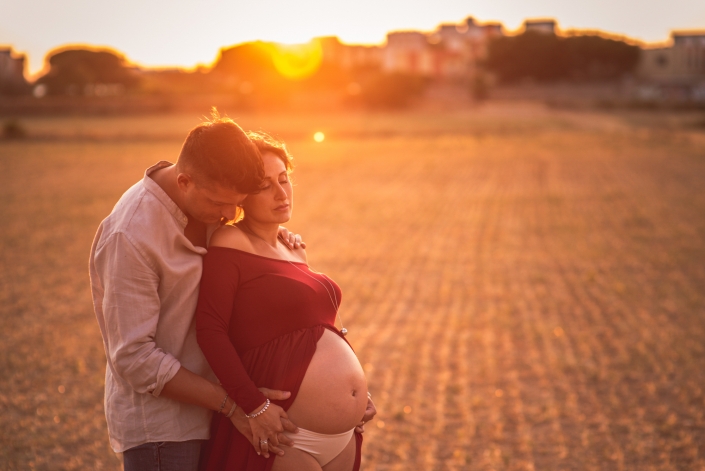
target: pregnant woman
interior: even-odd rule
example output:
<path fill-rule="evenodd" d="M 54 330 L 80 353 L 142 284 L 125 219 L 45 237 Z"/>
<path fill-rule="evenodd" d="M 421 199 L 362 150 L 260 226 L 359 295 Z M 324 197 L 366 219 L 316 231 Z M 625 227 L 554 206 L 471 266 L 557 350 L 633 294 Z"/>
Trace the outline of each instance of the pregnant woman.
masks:
<path fill-rule="evenodd" d="M 358 360 L 344 336 L 335 326 L 342 291 L 334 281 L 308 267 L 304 249 L 288 250 L 277 238 L 279 225 L 290 220 L 293 205 L 290 156 L 283 145 L 262 134 L 251 134 L 250 138 L 260 150 L 265 170 L 265 178 L 261 191 L 248 197 L 243 204 L 244 218 L 236 224 L 223 226 L 213 234 L 204 263 L 197 314 L 198 341 L 209 363 L 225 389 L 244 413 L 251 428 L 251 436 L 246 437 L 219 413 L 214 416 L 209 444 L 203 451 L 202 468 L 208 470 L 308 470 L 347 471 L 359 469 L 362 435 L 354 430 L 375 413 L 371 401 L 368 411 L 368 394 L 365 376 Z M 299 427 L 296 433 L 283 432 L 293 443 L 291 448 L 279 443 L 281 420 L 287 418 Z M 289 391 L 292 395 L 285 401 L 268 401 L 257 387 Z"/>

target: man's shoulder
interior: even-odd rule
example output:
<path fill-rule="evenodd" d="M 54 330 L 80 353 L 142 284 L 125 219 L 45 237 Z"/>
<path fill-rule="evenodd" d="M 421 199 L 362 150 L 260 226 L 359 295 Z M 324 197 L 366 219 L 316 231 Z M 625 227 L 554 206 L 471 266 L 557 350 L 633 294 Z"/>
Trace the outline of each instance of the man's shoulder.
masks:
<path fill-rule="evenodd" d="M 126 191 L 118 201 L 111 212 L 101 223 L 98 233 L 100 240 L 96 240 L 98 248 L 103 243 L 107 241 L 117 234 L 122 234 L 134 244 L 139 245 L 153 241 L 159 230 L 171 216 L 155 197 L 146 189 L 142 181 L 139 181 Z"/>

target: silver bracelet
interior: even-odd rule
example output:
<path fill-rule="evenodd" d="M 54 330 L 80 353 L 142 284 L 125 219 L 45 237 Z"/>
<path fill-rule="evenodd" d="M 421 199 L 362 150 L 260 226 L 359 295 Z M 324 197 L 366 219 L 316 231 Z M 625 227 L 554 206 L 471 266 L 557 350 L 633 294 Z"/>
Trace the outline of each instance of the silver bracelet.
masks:
<path fill-rule="evenodd" d="M 230 418 L 231 418 L 235 411 L 237 407 L 237 404 L 235 403 L 233 403 L 233 405 L 230 410 L 228 414 L 225 417 L 229 419 Z"/>
<path fill-rule="evenodd" d="M 256 417 L 264 413 L 268 408 L 270 404 L 270 400 L 266 399 L 265 405 L 257 412 L 249 415 L 245 414 L 245 418 L 251 419 Z"/>
<path fill-rule="evenodd" d="M 229 395 L 226 391 L 226 394 L 220 406 L 220 407 L 217 412 L 220 413 L 222 412 L 223 408 L 224 408 L 226 403 L 229 396 Z"/>

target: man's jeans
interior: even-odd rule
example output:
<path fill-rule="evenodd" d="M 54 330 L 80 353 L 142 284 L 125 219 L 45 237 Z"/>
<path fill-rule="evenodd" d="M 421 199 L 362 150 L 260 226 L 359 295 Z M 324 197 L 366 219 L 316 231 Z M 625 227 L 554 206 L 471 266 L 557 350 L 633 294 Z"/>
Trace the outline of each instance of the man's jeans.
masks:
<path fill-rule="evenodd" d="M 160 442 L 143 444 L 127 450 L 123 453 L 124 467 L 124 471 L 197 471 L 198 467 L 201 446 L 204 440 L 191 440 L 183 442 Z"/>

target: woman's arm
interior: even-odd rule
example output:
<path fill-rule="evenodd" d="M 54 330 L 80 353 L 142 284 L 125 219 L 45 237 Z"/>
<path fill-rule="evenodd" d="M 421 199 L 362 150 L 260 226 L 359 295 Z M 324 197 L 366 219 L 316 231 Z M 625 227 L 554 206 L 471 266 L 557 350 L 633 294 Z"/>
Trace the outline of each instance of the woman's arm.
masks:
<path fill-rule="evenodd" d="M 222 252 L 210 251 L 204 258 L 203 271 L 196 314 L 197 339 L 205 356 L 222 385 L 239 406 L 233 423 L 253 444 L 258 453 L 263 453 L 267 458 L 270 452 L 281 452 L 279 445 L 279 435 L 284 429 L 283 423 L 288 425 L 287 429 L 295 431 L 297 427 L 289 422 L 286 412 L 280 407 L 271 403 L 266 414 L 257 417 L 261 420 L 246 419 L 253 433 L 250 437 L 242 430 L 248 428 L 241 418 L 246 414 L 252 414 L 260 411 L 268 399 L 256 386 L 249 376 L 239 356 L 228 335 L 230 322 L 239 279 L 239 268 L 236 262 L 223 256 Z M 267 440 L 269 447 L 261 447 L 260 440 Z M 218 230 L 211 240 L 216 239 Z M 287 439 L 281 442 L 286 444 Z"/>

